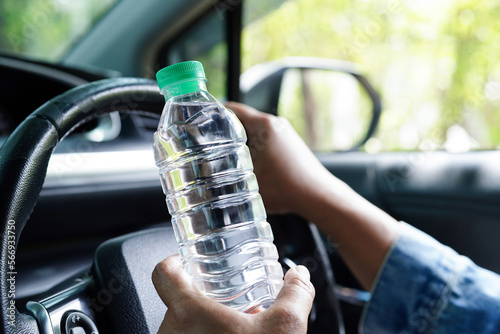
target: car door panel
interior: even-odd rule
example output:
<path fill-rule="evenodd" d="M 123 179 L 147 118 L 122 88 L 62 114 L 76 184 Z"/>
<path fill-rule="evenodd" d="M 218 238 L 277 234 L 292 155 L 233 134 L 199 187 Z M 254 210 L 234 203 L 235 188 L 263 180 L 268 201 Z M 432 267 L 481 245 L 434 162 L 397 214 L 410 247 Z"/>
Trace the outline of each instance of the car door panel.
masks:
<path fill-rule="evenodd" d="M 456 154 L 432 151 L 433 152 L 386 153 L 373 155 L 357 152 L 322 155 L 317 155 L 327 169 L 350 185 L 355 190 L 367 199 L 387 212 L 397 219 L 409 223 L 426 232 L 458 252 L 468 256 L 478 264 L 496 272 L 500 272 L 500 263 L 491 255 L 500 253 L 500 244 L 497 239 L 500 232 L 500 171 L 497 167 L 500 161 L 500 152 L 491 151 Z"/>

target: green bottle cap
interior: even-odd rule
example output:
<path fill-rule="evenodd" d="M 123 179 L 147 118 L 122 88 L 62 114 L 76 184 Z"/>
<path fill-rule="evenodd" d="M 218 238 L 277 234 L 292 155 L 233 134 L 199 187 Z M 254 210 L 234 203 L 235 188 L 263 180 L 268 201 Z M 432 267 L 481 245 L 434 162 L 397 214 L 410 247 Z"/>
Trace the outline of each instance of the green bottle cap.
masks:
<path fill-rule="evenodd" d="M 157 72 L 156 76 L 159 87 L 161 92 L 163 93 L 163 91 L 174 84 L 179 85 L 180 91 L 186 91 L 182 88 L 190 89 L 193 86 L 192 81 L 193 79 L 202 80 L 206 81 L 206 79 L 203 67 L 201 63 L 197 61 L 186 61 L 169 66 L 164 68 Z"/>

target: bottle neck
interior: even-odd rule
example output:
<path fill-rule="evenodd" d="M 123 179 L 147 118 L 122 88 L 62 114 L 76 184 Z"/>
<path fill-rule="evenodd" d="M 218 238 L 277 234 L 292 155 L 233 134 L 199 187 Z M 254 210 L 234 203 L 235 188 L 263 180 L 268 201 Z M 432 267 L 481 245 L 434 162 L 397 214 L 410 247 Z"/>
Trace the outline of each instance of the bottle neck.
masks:
<path fill-rule="evenodd" d="M 206 79 L 192 79 L 190 80 L 182 81 L 169 86 L 164 88 L 161 92 L 165 97 L 166 101 L 174 97 L 183 95 L 191 93 L 198 91 L 207 91 L 206 84 Z"/>

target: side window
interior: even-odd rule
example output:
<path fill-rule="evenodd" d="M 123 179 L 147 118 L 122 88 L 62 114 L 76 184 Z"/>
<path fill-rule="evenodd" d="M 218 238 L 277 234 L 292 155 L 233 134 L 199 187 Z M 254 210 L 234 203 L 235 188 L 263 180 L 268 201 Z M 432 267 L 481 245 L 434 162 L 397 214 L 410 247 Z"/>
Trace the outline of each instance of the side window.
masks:
<path fill-rule="evenodd" d="M 217 11 L 214 9 L 202 17 L 197 24 L 188 29 L 169 44 L 165 49 L 164 54 L 166 65 L 189 60 L 197 60 L 203 63 L 208 82 L 207 85 L 210 92 L 219 100 L 225 100 L 226 96 L 226 87 L 225 85 L 227 77 L 226 71 L 227 61 L 227 46 L 224 27 L 225 23 L 224 15 L 218 15 Z"/>
<path fill-rule="evenodd" d="M 360 65 L 363 73 L 382 96 L 383 111 L 376 133 L 364 147 L 367 152 L 425 150 L 430 147 L 451 152 L 463 152 L 471 150 L 498 149 L 500 145 L 500 71 L 499 52 L 500 40 L 498 20 L 499 3 L 492 1 L 408 1 L 386 0 L 359 1 L 343 0 L 310 0 L 268 1 L 257 0 L 243 2 L 244 26 L 242 37 L 242 72 L 261 64 L 289 57 L 317 57 L 347 61 Z M 316 109 L 313 119 L 307 112 L 301 115 L 293 106 L 307 101 L 292 101 L 293 91 L 301 90 L 304 81 L 299 74 L 289 74 L 295 81 L 278 113 L 288 118 L 313 148 L 322 150 L 332 146 L 329 138 L 349 129 L 355 138 L 357 129 L 351 112 L 349 121 L 342 120 L 346 126 L 332 124 L 341 116 L 333 116 L 331 128 L 324 116 L 329 112 Z M 336 147 L 351 139 L 333 139 Z M 359 114 L 359 121 L 364 123 L 363 114 Z M 269 10 L 269 3 L 276 5 Z M 320 88 L 311 88 L 316 93 Z"/>

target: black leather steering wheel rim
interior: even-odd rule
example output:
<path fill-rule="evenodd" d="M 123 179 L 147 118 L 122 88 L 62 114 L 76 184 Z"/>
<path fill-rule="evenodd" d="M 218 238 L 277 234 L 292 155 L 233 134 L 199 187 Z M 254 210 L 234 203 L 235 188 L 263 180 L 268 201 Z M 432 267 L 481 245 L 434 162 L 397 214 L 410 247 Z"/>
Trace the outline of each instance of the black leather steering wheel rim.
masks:
<path fill-rule="evenodd" d="M 12 271 L 9 267 L 9 260 L 12 261 L 12 249 L 16 246 L 22 231 L 35 206 L 43 185 L 50 157 L 59 142 L 81 124 L 101 114 L 113 111 L 133 111 L 160 115 L 164 104 L 164 98 L 160 95 L 155 81 L 147 79 L 133 78 L 118 78 L 97 81 L 74 88 L 44 104 L 23 121 L 9 137 L 0 150 L 0 215 L 2 222 L 0 253 L 0 305 L 1 333 L 39 333 L 38 327 L 34 318 L 11 308 L 13 298 L 9 298 L 9 276 Z"/>

